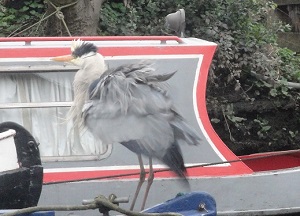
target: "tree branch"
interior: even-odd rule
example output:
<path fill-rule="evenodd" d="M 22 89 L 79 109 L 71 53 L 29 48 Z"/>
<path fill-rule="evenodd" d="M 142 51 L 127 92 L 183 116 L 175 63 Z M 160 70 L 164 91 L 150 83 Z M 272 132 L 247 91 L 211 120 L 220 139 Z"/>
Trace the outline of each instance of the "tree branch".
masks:
<path fill-rule="evenodd" d="M 268 82 L 268 83 L 273 85 L 275 84 L 279 84 L 280 82 L 281 81 L 271 80 L 270 79 L 270 78 L 256 73 L 252 71 L 251 74 L 253 76 L 257 78 L 258 79 Z M 300 83 L 289 82 L 288 81 L 286 85 L 291 88 L 295 88 L 300 89 Z"/>

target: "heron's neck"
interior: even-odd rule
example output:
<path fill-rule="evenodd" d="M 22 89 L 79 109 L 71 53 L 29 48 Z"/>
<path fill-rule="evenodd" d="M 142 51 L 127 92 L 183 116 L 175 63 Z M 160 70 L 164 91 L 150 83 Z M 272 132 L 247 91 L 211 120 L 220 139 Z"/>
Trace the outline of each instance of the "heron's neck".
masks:
<path fill-rule="evenodd" d="M 96 79 L 107 69 L 103 56 L 98 53 L 95 53 L 97 54 L 85 58 L 80 70 L 76 73 L 75 79 L 74 81 L 78 80 L 86 83 L 89 85 L 90 83 Z"/>
<path fill-rule="evenodd" d="M 75 75 L 73 84 L 74 92 L 74 103 L 70 111 L 70 113 L 71 117 L 77 119 L 80 123 L 82 108 L 85 102 L 88 98 L 88 90 L 89 86 L 95 79 L 99 78 L 102 73 L 107 69 L 103 56 L 97 53 L 96 54 L 85 58 L 80 68 Z"/>

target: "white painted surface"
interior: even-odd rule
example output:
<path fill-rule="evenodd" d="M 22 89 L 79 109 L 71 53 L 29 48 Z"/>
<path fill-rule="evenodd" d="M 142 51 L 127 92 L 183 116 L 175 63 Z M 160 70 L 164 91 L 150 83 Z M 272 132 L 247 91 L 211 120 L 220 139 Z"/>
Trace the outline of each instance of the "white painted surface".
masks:
<path fill-rule="evenodd" d="M 14 136 L 16 133 L 15 131 L 10 129 L 10 130 L 0 133 L 0 172 L 4 171 L 11 170 L 19 168 L 17 154 L 15 145 L 14 140 Z"/>

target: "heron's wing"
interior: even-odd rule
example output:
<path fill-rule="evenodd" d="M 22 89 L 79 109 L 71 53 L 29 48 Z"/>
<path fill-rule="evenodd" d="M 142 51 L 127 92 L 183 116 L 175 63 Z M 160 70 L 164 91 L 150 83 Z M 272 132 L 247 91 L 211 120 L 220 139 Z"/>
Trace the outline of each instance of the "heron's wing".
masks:
<path fill-rule="evenodd" d="M 197 133 L 191 126 L 187 124 L 184 120 L 177 112 L 173 110 L 174 117 L 171 123 L 174 132 L 175 138 L 178 142 L 180 144 L 183 142 L 190 145 L 196 145 L 200 144 L 201 140 L 201 139 Z"/>
<path fill-rule="evenodd" d="M 152 81 L 160 78 L 164 79 L 168 76 L 157 76 L 152 74 L 152 69 L 145 66 L 141 66 L 131 65 L 133 66 L 123 67 L 108 71 L 92 84 L 90 88 L 90 101 L 86 105 L 83 111 L 86 125 L 92 132 L 95 135 L 105 142 L 113 143 L 114 142 L 126 142 L 132 140 L 136 140 L 139 145 L 143 146 L 144 155 L 160 154 L 155 157 L 163 156 L 174 141 L 174 135 L 172 126 L 170 123 L 175 114 L 172 111 L 172 105 L 171 101 L 167 95 L 167 91 L 157 84 L 147 81 L 148 77 Z"/>
<path fill-rule="evenodd" d="M 126 115 L 120 114 L 120 109 L 118 110 L 114 108 L 109 111 L 109 106 L 107 106 L 102 103 L 97 103 L 93 102 L 85 112 L 85 124 L 93 134 L 107 144 L 119 142 L 120 143 L 132 140 L 136 140 L 139 144 L 143 146 L 144 151 L 141 153 L 148 155 L 154 155 L 156 151 L 163 155 L 166 149 L 170 146 L 174 139 L 172 128 L 166 119 L 160 115 L 146 115 L 142 116 L 138 115 L 134 115 L 130 112 Z"/>

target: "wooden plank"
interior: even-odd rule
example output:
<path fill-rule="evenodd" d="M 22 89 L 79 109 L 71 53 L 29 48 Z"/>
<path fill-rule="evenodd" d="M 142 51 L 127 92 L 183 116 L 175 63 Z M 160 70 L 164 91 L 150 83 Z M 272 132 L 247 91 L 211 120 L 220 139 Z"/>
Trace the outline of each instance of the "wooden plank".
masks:
<path fill-rule="evenodd" d="M 300 4 L 300 0 L 274 0 L 274 4 L 275 3 L 278 5 L 287 5 L 296 4 Z"/>
<path fill-rule="evenodd" d="M 286 32 L 288 33 L 279 33 L 278 36 L 278 43 L 280 47 L 286 47 L 296 52 L 300 52 L 300 33 L 290 32 Z"/>

